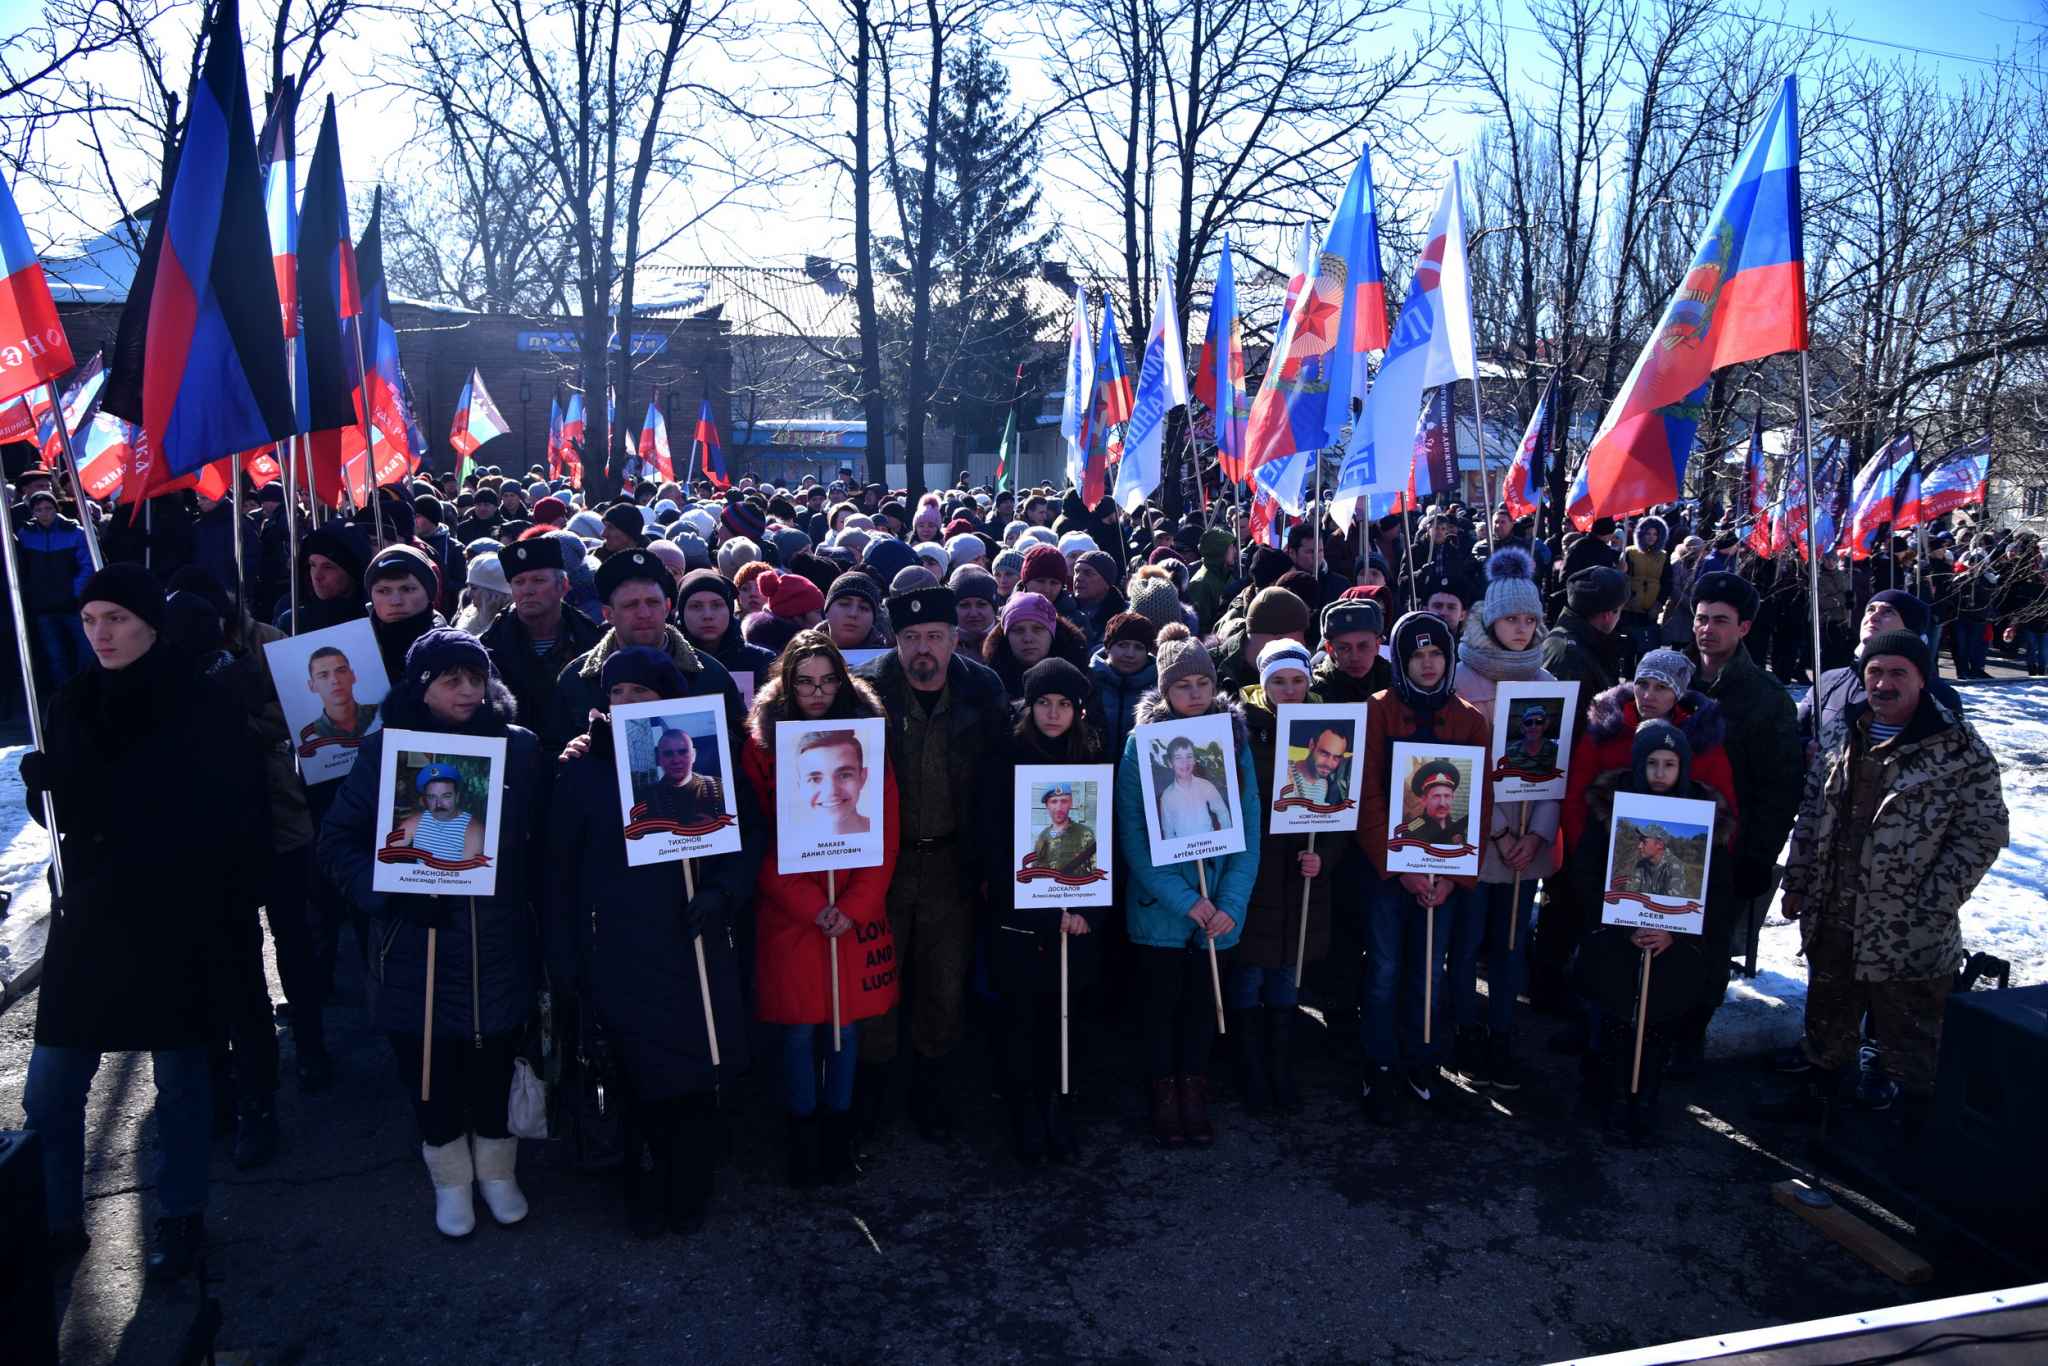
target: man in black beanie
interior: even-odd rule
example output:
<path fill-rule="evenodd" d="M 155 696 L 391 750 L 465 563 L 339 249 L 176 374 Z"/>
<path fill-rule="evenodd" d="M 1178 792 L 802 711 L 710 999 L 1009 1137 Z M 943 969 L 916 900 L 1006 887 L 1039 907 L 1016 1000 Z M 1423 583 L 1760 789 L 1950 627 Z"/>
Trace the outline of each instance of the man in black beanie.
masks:
<path fill-rule="evenodd" d="M 1813 715 L 1817 698 L 1824 732 L 1849 708 L 1867 698 L 1859 670 L 1852 665 L 1824 672 L 1816 687 L 1803 696 L 1796 707 L 1801 735 L 1809 738 L 1813 733 Z M 1877 634 L 1902 630 L 1927 639 L 1931 616 L 1926 604 L 1904 589 L 1888 589 L 1874 594 L 1865 607 L 1859 630 L 1859 646 Z M 1930 668 L 1925 684 L 1940 703 L 1960 718 L 1966 712 L 1959 692 Z M 1817 757 L 1813 742 L 1808 740 L 1809 760 Z"/>
<path fill-rule="evenodd" d="M 1628 588 L 1627 576 L 1611 566 L 1595 566 L 1574 572 L 1566 581 L 1566 607 L 1545 637 L 1541 664 L 1555 679 L 1580 681 L 1581 725 L 1596 695 L 1616 685 L 1628 667 L 1624 640 L 1616 634 Z"/>

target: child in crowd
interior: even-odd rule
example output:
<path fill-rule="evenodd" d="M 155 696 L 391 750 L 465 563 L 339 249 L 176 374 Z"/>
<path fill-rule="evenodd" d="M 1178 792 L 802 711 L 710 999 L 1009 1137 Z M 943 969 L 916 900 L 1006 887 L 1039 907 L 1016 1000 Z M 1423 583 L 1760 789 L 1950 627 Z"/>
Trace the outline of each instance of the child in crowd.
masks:
<path fill-rule="evenodd" d="M 1158 629 L 1146 618 L 1134 612 L 1123 612 L 1109 619 L 1102 646 L 1092 655 L 1089 670 L 1095 689 L 1090 718 L 1103 739 L 1106 754 L 1120 754 L 1141 697 L 1158 683 L 1157 667 L 1153 655 Z"/>

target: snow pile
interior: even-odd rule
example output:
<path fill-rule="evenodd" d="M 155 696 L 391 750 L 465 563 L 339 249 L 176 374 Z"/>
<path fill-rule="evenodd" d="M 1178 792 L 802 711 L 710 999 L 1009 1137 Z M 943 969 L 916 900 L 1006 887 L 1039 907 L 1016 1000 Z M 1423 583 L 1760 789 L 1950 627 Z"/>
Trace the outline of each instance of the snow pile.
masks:
<path fill-rule="evenodd" d="M 2048 982 L 2048 917 L 2043 916 L 2043 890 L 2048 887 L 2048 680 L 1967 687 L 1963 694 L 1968 719 L 1999 758 L 2012 839 L 1963 910 L 1962 927 L 1966 950 L 1991 954 L 2010 963 L 2012 986 Z M 1801 1035 L 1807 976 L 1797 926 L 1780 919 L 1775 905 L 1761 937 L 1756 979 L 1737 977 L 1710 1033 L 1709 1056 L 1738 1056 L 1790 1045 Z"/>
<path fill-rule="evenodd" d="M 41 826 L 27 817 L 25 789 L 18 774 L 20 756 L 28 749 L 27 745 L 0 746 L 0 889 L 14 894 L 9 913 L 0 920 L 0 999 L 14 995 L 13 984 L 20 975 L 40 959 L 46 935 L 49 901 L 43 874 L 48 862 L 49 842 Z"/>

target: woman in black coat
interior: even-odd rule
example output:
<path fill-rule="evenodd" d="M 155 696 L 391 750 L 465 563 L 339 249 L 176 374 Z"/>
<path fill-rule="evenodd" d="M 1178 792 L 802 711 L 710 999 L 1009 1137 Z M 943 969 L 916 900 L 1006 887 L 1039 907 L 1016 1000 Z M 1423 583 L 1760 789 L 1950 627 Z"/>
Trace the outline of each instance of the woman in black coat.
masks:
<path fill-rule="evenodd" d="M 991 875 L 995 906 L 990 952 L 991 976 L 1003 1002 L 1013 1139 L 1019 1160 L 1030 1166 L 1047 1159 L 1060 1163 L 1071 1161 L 1077 1152 L 1060 1091 L 1060 940 L 1067 938 L 1069 995 L 1093 987 L 1099 971 L 1099 933 L 1109 913 L 1108 906 L 1016 907 L 1013 852 L 1004 839 Z M 1013 816 L 1003 829 L 1014 830 L 1016 765 L 1076 765 L 1106 763 L 1097 734 L 1085 716 L 1094 692 L 1085 675 L 1068 661 L 1055 657 L 1042 660 L 1024 673 L 1019 707 L 1001 779 Z M 1095 794 L 1096 810 L 1109 810 L 1114 798 L 1108 784 Z M 1109 850 L 1097 847 L 1093 866 L 1106 868 Z M 1076 795 L 1070 782 L 1064 795 L 1071 805 Z M 1049 789 L 1040 799 L 1060 795 Z"/>
<path fill-rule="evenodd" d="M 371 1012 L 374 1026 L 386 1032 L 421 1129 L 424 1156 L 436 1191 L 436 1226 L 448 1237 L 463 1237 L 475 1228 L 470 1186 L 475 1180 L 498 1223 L 517 1223 L 528 1211 L 516 1180 L 517 1139 L 508 1135 L 508 1099 L 517 1039 L 528 1018 L 535 988 L 535 910 L 528 856 L 545 806 L 545 776 L 533 732 L 509 723 L 513 702 L 476 637 L 443 627 L 428 631 L 413 643 L 384 708 L 385 729 L 366 738 L 322 825 L 317 849 L 321 868 L 370 925 Z M 494 894 L 487 896 L 397 894 L 372 890 L 373 853 L 383 840 L 385 820 L 378 807 L 382 747 L 392 728 L 507 740 Z M 420 1101 L 429 929 L 438 930 L 434 972 L 432 1085 L 429 1100 Z"/>
<path fill-rule="evenodd" d="M 681 672 L 666 651 L 634 646 L 608 656 L 600 676 L 607 713 L 592 719 L 584 743 L 559 769 L 548 822 L 545 934 L 550 983 L 558 999 L 576 999 L 582 1016 L 605 1029 L 620 1067 L 626 1134 L 624 1190 L 630 1227 L 640 1236 L 653 1236 L 663 1223 L 678 1232 L 704 1211 L 717 1159 L 715 1086 L 746 1066 L 747 1027 L 733 923 L 748 914 L 765 835 L 755 796 L 736 764 L 739 730 L 736 695 L 723 675 Z M 696 895 L 690 896 L 681 860 L 628 866 L 609 707 L 628 703 L 707 695 L 725 700 L 732 769 L 714 772 L 715 750 L 699 744 L 694 774 L 715 777 L 735 798 L 741 851 L 690 861 Z M 702 942 L 720 1063 L 713 1066 L 695 948 Z M 639 1154 L 643 1140 L 652 1155 L 653 1183 L 647 1187 Z"/>
<path fill-rule="evenodd" d="M 145 569 L 122 563 L 94 573 L 81 593 L 83 625 L 98 664 L 75 677 L 51 699 L 43 747 L 22 757 L 28 812 L 43 821 L 45 795 L 54 801 L 62 850 L 63 894 L 51 919 L 24 1108 L 43 1141 L 44 1178 L 54 1249 L 61 1255 L 83 1251 L 84 1118 L 88 1087 L 105 1051 L 152 1051 L 162 1165 L 157 1244 L 147 1259 L 151 1277 L 177 1278 L 189 1271 L 203 1238 L 211 1126 L 208 1048 L 235 997 L 233 944 L 260 931 L 253 920 L 268 871 L 269 831 L 262 759 L 232 698 L 157 634 L 165 622 L 165 595 Z"/>

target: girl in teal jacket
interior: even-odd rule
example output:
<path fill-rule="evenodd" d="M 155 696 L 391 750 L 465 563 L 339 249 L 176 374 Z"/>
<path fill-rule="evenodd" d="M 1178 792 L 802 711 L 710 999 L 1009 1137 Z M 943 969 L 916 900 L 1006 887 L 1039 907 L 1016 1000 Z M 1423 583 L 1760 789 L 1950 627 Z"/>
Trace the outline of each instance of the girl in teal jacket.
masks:
<path fill-rule="evenodd" d="M 1208 952 L 1212 942 L 1219 957 L 1218 972 L 1228 976 L 1228 953 L 1238 942 L 1257 872 L 1261 810 L 1260 789 L 1244 720 L 1234 705 L 1218 696 L 1214 661 L 1184 625 L 1170 624 L 1158 634 L 1159 689 L 1138 703 L 1136 725 L 1215 714 L 1230 716 L 1240 791 L 1239 819 L 1246 836 L 1244 852 L 1204 861 L 1155 866 L 1151 854 L 1136 733 L 1124 742 L 1117 785 L 1117 840 L 1127 870 L 1126 919 L 1134 954 L 1134 977 L 1147 1053 L 1154 1135 L 1164 1146 L 1213 1143 L 1214 1131 L 1208 1112 L 1208 1056 L 1216 1033 L 1217 1005 Z"/>

